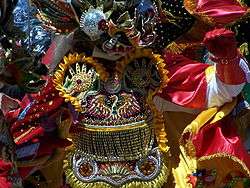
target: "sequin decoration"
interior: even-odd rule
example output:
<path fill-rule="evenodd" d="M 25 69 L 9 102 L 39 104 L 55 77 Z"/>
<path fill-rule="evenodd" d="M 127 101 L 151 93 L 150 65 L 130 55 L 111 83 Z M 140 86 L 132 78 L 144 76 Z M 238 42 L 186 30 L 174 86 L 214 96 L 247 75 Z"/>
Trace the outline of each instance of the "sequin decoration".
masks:
<path fill-rule="evenodd" d="M 38 56 L 44 53 L 48 48 L 51 42 L 51 33 L 48 32 L 41 27 L 42 23 L 37 19 L 34 16 L 37 11 L 35 7 L 34 6 L 30 6 L 28 0 L 19 0 L 13 12 L 13 19 L 14 25 L 20 29 L 27 34 L 27 36 L 22 42 L 30 51 L 33 55 L 37 55 Z"/>
<path fill-rule="evenodd" d="M 75 95 L 76 93 L 85 92 L 89 89 L 96 80 L 97 79 L 97 75 L 94 69 L 92 68 L 87 71 L 87 68 L 85 64 L 82 64 L 82 68 L 79 64 L 80 63 L 76 63 L 75 71 L 71 66 L 69 69 L 70 75 L 71 73 L 71 78 L 68 76 L 66 76 L 64 87 L 67 93 L 68 93 L 71 95 Z"/>
<path fill-rule="evenodd" d="M 80 27 L 90 38 L 90 39 L 94 41 L 100 38 L 100 36 L 103 32 L 103 31 L 99 29 L 99 22 L 100 22 L 106 19 L 106 16 L 101 9 L 90 7 L 88 11 L 83 13 L 80 20 Z"/>
<path fill-rule="evenodd" d="M 75 147 L 78 152 L 85 155 L 88 158 L 104 162 L 109 162 L 129 160 L 134 160 L 138 159 L 143 156 L 146 156 L 151 149 L 154 142 L 154 132 L 152 128 L 148 125 L 144 123 L 144 127 L 140 127 L 140 123 L 134 123 L 134 126 L 130 126 L 128 125 L 121 130 L 113 128 L 113 131 L 107 129 L 103 131 L 98 131 L 94 129 L 87 129 L 71 127 L 72 137 L 73 143 L 75 143 Z"/>
<path fill-rule="evenodd" d="M 99 94 L 95 96 L 94 95 L 87 97 L 86 111 L 82 115 L 83 117 L 81 123 L 83 125 L 86 127 L 95 129 L 106 128 L 118 128 L 125 127 L 125 125 L 129 127 L 133 127 L 133 125 L 142 124 L 146 123 L 146 120 L 151 117 L 150 114 L 150 110 L 143 105 L 143 100 L 141 97 L 131 94 L 123 92 L 119 92 L 121 93 L 109 95 Z"/>
<path fill-rule="evenodd" d="M 135 60 L 134 65 L 134 67 L 130 65 L 128 67 L 125 73 L 126 77 L 126 78 L 131 80 L 133 86 L 140 88 L 144 88 L 148 86 L 151 82 L 151 75 L 152 67 L 153 65 L 149 63 L 147 66 L 147 60 L 142 58 L 140 62 L 137 62 L 140 60 Z"/>
<path fill-rule="evenodd" d="M 134 161 L 123 161 L 111 163 L 105 163 L 92 160 L 86 157 L 80 153 L 71 153 L 68 157 L 68 161 L 73 161 L 68 163 L 73 169 L 73 174 L 69 177 L 66 178 L 70 179 L 76 177 L 82 183 L 89 183 L 88 185 L 95 182 L 103 182 L 107 183 L 107 187 L 112 186 L 122 186 L 128 183 L 133 180 L 134 181 L 142 182 L 145 181 L 151 181 L 155 180 L 155 186 L 159 187 L 157 180 L 156 181 L 157 177 L 167 173 L 167 169 L 162 161 L 161 153 L 159 152 L 158 148 L 154 148 L 145 158 L 143 156 L 138 162 Z M 143 169 L 145 167 L 148 168 L 146 173 Z M 83 172 L 82 170 L 83 168 L 88 170 Z M 85 175 L 89 174 L 89 176 Z"/>
<path fill-rule="evenodd" d="M 154 28 L 154 30 L 157 36 L 154 43 L 150 46 L 153 48 L 157 51 L 160 51 L 173 41 L 175 40 L 190 29 L 193 25 L 195 20 L 193 16 L 191 16 L 185 8 L 183 4 L 183 0 L 162 0 L 160 4 L 161 5 L 160 10 L 160 15 L 159 19 Z"/>
<path fill-rule="evenodd" d="M 100 88 L 100 79 L 104 80 L 108 77 L 108 73 L 105 70 L 101 65 L 96 63 L 96 62 L 93 58 L 87 57 L 83 54 L 79 54 L 75 53 L 76 54 L 69 54 L 68 57 L 64 56 L 64 62 L 59 63 L 59 70 L 56 71 L 54 78 L 54 82 L 56 89 L 60 91 L 59 93 L 67 102 L 70 101 L 74 106 L 77 111 L 84 112 L 86 111 L 86 100 L 87 96 L 92 95 L 96 95 Z"/>
<path fill-rule="evenodd" d="M 78 19 L 70 3 L 62 1 L 44 0 L 43 1 L 37 0 L 31 0 L 31 2 L 35 5 L 37 9 L 37 13 L 36 15 L 38 19 L 42 22 L 44 27 L 55 32 L 60 33 L 69 33 L 78 27 Z"/>
<path fill-rule="evenodd" d="M 227 26 L 229 29 L 233 30 L 236 34 L 237 41 L 241 44 L 241 43 L 248 42 L 250 41 L 250 32 L 249 34 L 250 26 L 250 17 L 248 16 L 246 17 L 244 17 L 231 25 Z M 245 53 L 244 55 L 246 55 Z M 248 53 L 247 55 L 249 55 Z"/>
<path fill-rule="evenodd" d="M 121 83 L 120 79 L 119 79 L 117 74 L 114 75 L 114 76 L 107 80 L 109 81 L 105 82 L 104 87 L 107 92 L 111 94 L 118 93 L 121 89 Z"/>
<path fill-rule="evenodd" d="M 133 89 L 131 90 L 139 92 L 146 96 L 149 87 L 154 88 L 155 88 L 159 87 L 160 83 L 160 76 L 158 71 L 156 67 L 152 61 L 151 63 L 151 60 L 147 58 L 137 58 L 139 59 L 134 59 L 127 67 L 124 73 L 125 86 L 128 90 Z"/>

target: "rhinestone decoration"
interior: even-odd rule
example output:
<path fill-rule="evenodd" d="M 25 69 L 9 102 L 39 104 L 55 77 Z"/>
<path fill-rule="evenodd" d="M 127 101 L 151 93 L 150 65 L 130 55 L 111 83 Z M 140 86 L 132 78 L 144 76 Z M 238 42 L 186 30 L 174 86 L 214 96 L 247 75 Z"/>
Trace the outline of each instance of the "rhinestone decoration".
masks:
<path fill-rule="evenodd" d="M 93 169 L 92 165 L 91 165 L 88 163 L 84 163 L 80 165 L 79 168 L 79 172 L 83 177 L 87 177 L 92 175 L 93 173 Z"/>
<path fill-rule="evenodd" d="M 154 141 L 154 133 L 152 128 L 145 127 L 140 128 L 122 131 L 105 132 L 89 131 L 88 130 L 82 131 L 77 131 L 80 133 L 75 133 L 72 137 L 74 144 L 75 142 L 75 147 L 79 153 L 84 154 L 86 158 L 106 162 L 111 162 L 125 160 L 134 160 L 138 159 L 143 156 L 147 155 L 148 152 L 152 149 Z"/>
<path fill-rule="evenodd" d="M 101 34 L 103 33 L 103 31 L 99 29 L 99 23 L 104 20 L 106 19 L 106 17 L 102 10 L 97 8 L 98 9 L 94 9 L 92 6 L 88 11 L 88 12 L 82 14 L 80 21 L 80 27 L 90 38 L 90 39 L 94 41 L 99 39 Z"/>
<path fill-rule="evenodd" d="M 120 91 L 121 87 L 121 81 L 119 79 L 117 73 L 115 76 L 110 78 L 105 84 L 104 86 L 105 90 L 111 94 L 118 93 Z"/>
<path fill-rule="evenodd" d="M 138 160 L 140 161 L 122 161 L 118 162 L 108 163 L 92 160 L 91 160 L 83 154 L 78 152 L 72 153 L 71 157 L 73 170 L 74 175 L 80 180 L 84 182 L 90 182 L 103 181 L 113 186 L 121 186 L 126 183 L 132 180 L 147 181 L 153 180 L 161 172 L 163 164 L 161 154 L 157 148 L 153 148 L 150 152 L 145 158 L 143 157 Z M 89 176 L 85 176 L 90 172 Z M 147 167 L 147 172 L 144 172 Z"/>
<path fill-rule="evenodd" d="M 71 78 L 68 76 L 66 77 L 64 85 L 65 88 L 68 93 L 73 94 L 81 92 L 85 92 L 90 88 L 97 78 L 97 76 L 95 70 L 92 68 L 88 70 L 87 71 L 86 65 L 82 64 L 80 67 L 79 63 L 76 63 L 76 66 L 75 71 L 71 66 L 69 69 L 70 75 L 71 73 Z"/>

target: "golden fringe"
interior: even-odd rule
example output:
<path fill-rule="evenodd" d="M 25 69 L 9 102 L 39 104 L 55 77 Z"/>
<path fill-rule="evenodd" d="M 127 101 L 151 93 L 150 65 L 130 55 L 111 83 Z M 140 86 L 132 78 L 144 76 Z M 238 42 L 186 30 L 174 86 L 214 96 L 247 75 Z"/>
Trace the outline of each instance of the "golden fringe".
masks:
<path fill-rule="evenodd" d="M 76 63 L 78 62 L 82 62 L 92 66 L 96 69 L 96 71 L 99 75 L 101 79 L 102 80 L 106 81 L 107 80 L 109 76 L 108 72 L 106 72 L 104 67 L 100 64 L 96 62 L 93 58 L 89 57 L 87 57 L 83 54 L 73 53 L 75 54 L 69 54 L 67 58 L 67 56 L 64 56 L 64 62 L 61 62 L 59 65 L 59 69 L 55 72 L 54 77 L 54 83 L 55 87 L 59 92 L 60 90 L 59 95 L 62 97 L 64 97 L 66 102 L 68 102 L 70 101 L 74 106 L 77 111 L 81 111 L 82 110 L 81 105 L 79 101 L 80 100 L 75 97 L 70 96 L 72 95 L 67 94 L 65 90 L 64 91 L 63 83 L 66 71 L 68 70 L 71 65 Z"/>
<path fill-rule="evenodd" d="M 178 43 L 178 44 L 175 42 L 173 42 L 169 44 L 165 49 L 167 52 L 175 54 L 182 54 L 185 50 L 189 48 L 198 47 L 202 45 L 202 44 L 197 42 L 189 43 Z"/>
<path fill-rule="evenodd" d="M 164 153 L 167 153 L 169 150 L 169 146 L 167 145 L 168 141 L 167 136 L 165 129 L 165 124 L 164 117 L 162 113 L 158 111 L 152 99 L 153 97 L 153 93 L 149 93 L 149 95 L 147 99 L 147 102 L 151 108 L 151 109 L 153 113 L 154 119 L 153 117 L 153 122 L 155 133 L 156 136 L 159 149 Z"/>
<path fill-rule="evenodd" d="M 214 19 L 210 17 L 203 13 L 200 13 L 196 11 L 197 5 L 197 4 L 196 0 L 184 0 L 184 6 L 188 12 L 194 16 L 198 19 L 210 25 L 214 25 Z"/>
<path fill-rule="evenodd" d="M 119 62 L 118 62 L 116 66 L 116 70 L 120 79 L 121 79 L 123 72 L 124 74 L 125 69 L 129 63 L 130 64 L 134 60 L 140 58 L 149 58 L 151 61 L 156 67 L 160 75 L 161 79 L 161 85 L 159 90 L 156 91 L 159 92 L 162 88 L 166 87 L 169 80 L 167 75 L 168 73 L 169 72 L 165 69 L 165 65 L 164 61 L 159 54 L 154 54 L 151 49 L 136 48 L 133 52 L 130 53 L 126 56 Z"/>
<path fill-rule="evenodd" d="M 157 109 L 153 101 L 153 97 L 156 93 L 161 92 L 164 87 L 166 87 L 169 80 L 168 75 L 167 77 L 168 72 L 165 68 L 165 64 L 163 59 L 162 59 L 160 55 L 156 54 L 153 54 L 152 50 L 150 49 L 145 49 L 137 48 L 136 50 L 131 53 L 118 63 L 117 62 L 116 71 L 117 71 L 120 79 L 127 65 L 137 58 L 143 58 L 143 57 L 151 59 L 151 61 L 156 67 L 159 73 L 161 78 L 161 82 L 159 88 L 155 89 L 155 91 L 149 91 L 149 93 L 147 99 L 147 104 L 149 104 L 153 112 L 154 118 L 153 123 L 159 147 L 162 152 L 168 152 L 169 148 L 167 145 L 168 139 L 167 141 L 166 134 L 167 136 L 165 129 L 164 120 L 163 116 Z"/>
<path fill-rule="evenodd" d="M 181 44 L 177 44 L 176 42 L 173 42 L 171 43 L 165 48 L 167 52 L 169 52 L 175 54 L 180 54 L 184 51 L 187 46 L 185 46 Z"/>
<path fill-rule="evenodd" d="M 235 162 L 240 165 L 241 169 L 236 169 L 239 170 L 240 170 L 249 177 L 250 177 L 250 172 L 248 168 L 244 162 L 238 158 L 234 156 L 230 155 L 226 153 L 217 153 L 212 155 L 206 156 L 204 156 L 198 159 L 197 162 L 198 163 L 209 160 L 212 160 L 218 158 L 226 158 Z"/>
<path fill-rule="evenodd" d="M 242 0 L 237 0 L 238 3 L 242 6 L 248 7 L 247 6 L 247 4 Z"/>
<path fill-rule="evenodd" d="M 192 140 L 188 140 L 184 147 L 185 147 L 185 152 L 186 152 L 188 156 L 193 157 L 197 156 L 196 155 L 196 148 L 195 148 L 193 143 Z"/>
<path fill-rule="evenodd" d="M 184 6 L 189 13 L 192 14 L 194 13 L 197 6 L 197 4 L 196 0 L 184 0 Z"/>
<path fill-rule="evenodd" d="M 80 188 L 84 187 L 93 188 L 112 188 L 114 187 L 105 182 L 85 183 L 79 180 L 74 174 L 72 170 L 71 163 L 70 164 L 71 158 L 71 153 L 69 153 L 67 157 L 68 159 L 64 161 L 64 166 L 63 166 L 66 177 L 66 180 L 72 188 Z M 144 181 L 146 182 L 140 181 L 136 181 L 129 182 L 121 186 L 120 188 L 134 188 L 138 187 L 149 188 L 155 187 L 153 188 L 161 188 L 166 181 L 168 176 L 169 176 L 169 170 L 165 165 L 163 162 L 161 171 L 157 178 L 151 181 Z"/>

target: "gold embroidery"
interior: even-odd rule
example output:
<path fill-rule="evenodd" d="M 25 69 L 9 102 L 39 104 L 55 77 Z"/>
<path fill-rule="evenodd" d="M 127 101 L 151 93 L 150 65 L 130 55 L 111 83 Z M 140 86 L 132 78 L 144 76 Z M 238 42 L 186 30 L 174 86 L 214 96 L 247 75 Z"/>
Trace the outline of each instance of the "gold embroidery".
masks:
<path fill-rule="evenodd" d="M 63 87 L 63 83 L 65 78 L 65 74 L 66 72 L 70 67 L 70 66 L 79 62 L 82 62 L 86 64 L 90 65 L 94 67 L 96 71 L 99 75 L 101 79 L 102 80 L 106 81 L 108 79 L 109 75 L 105 70 L 105 69 L 101 64 L 97 63 L 94 59 L 90 57 L 87 57 L 83 54 L 79 54 L 75 53 L 73 54 L 68 54 L 70 55 L 64 57 L 64 62 L 60 63 L 59 65 L 59 69 L 55 72 L 54 77 L 54 81 L 55 87 L 59 92 L 60 90 L 59 95 L 65 98 L 65 101 L 68 102 L 70 101 L 74 106 L 77 111 L 82 111 L 82 108 L 79 99 L 76 97 L 71 96 L 70 94 L 66 92 L 65 88 Z"/>
<path fill-rule="evenodd" d="M 70 152 L 67 156 L 67 160 L 64 160 L 64 169 L 67 181 L 70 185 L 72 187 L 80 187 L 101 188 L 111 188 L 114 187 L 109 184 L 104 182 L 85 183 L 79 180 L 74 174 L 73 170 L 71 166 L 71 155 Z M 126 183 L 123 185 L 119 187 L 122 188 L 133 188 L 137 187 L 150 188 L 154 187 L 155 188 L 161 188 L 166 181 L 167 176 L 168 178 L 169 173 L 169 169 L 163 162 L 162 167 L 162 168 L 158 176 L 154 180 L 148 181 L 134 181 Z"/>
<path fill-rule="evenodd" d="M 164 152 L 168 152 L 169 151 L 169 147 L 167 145 L 167 141 L 164 122 L 163 116 L 157 109 L 153 101 L 153 97 L 156 93 L 161 92 L 164 87 L 166 87 L 169 80 L 167 76 L 168 72 L 165 68 L 165 64 L 163 59 L 162 59 L 160 55 L 156 54 L 153 54 L 152 50 L 148 49 L 136 49 L 135 51 L 131 53 L 118 63 L 116 67 L 118 74 L 121 77 L 127 65 L 137 58 L 141 58 L 146 57 L 144 58 L 149 58 L 154 65 L 156 65 L 156 67 L 159 73 L 161 78 L 161 82 L 159 88 L 158 88 L 154 91 L 149 91 L 148 97 L 147 100 L 147 104 L 149 104 L 154 115 L 153 125 L 154 125 L 155 132 L 160 150 Z"/>

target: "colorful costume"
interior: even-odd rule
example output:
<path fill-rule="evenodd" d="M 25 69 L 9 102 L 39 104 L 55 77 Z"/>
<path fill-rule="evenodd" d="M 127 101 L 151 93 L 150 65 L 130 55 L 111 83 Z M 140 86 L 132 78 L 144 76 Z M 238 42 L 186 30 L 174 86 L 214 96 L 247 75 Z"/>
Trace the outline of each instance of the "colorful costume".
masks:
<path fill-rule="evenodd" d="M 176 38 L 191 28 L 195 21 L 182 5 L 174 1 L 166 2 L 145 0 L 129 2 L 112 1 L 106 4 L 101 1 L 73 1 L 72 3 L 32 0 L 38 10 L 37 15 L 45 27 L 53 30 L 58 33 L 72 33 L 66 36 L 56 36 L 49 49 L 43 57 L 42 62 L 48 66 L 50 73 L 46 78 L 47 84 L 40 92 L 26 95 L 21 101 L 12 100 L 18 107 L 3 112 L 10 125 L 10 133 L 14 142 L 18 172 L 22 179 L 36 182 L 32 177 L 38 172 L 46 181 L 38 183 L 43 187 L 59 187 L 66 183 L 71 187 L 172 187 L 171 176 L 175 179 L 175 187 L 197 187 L 201 186 L 220 187 L 232 185 L 243 186 L 242 181 L 248 181 L 249 176 L 250 158 L 240 138 L 235 131 L 235 125 L 228 115 L 234 107 L 237 97 L 249 79 L 249 69 L 245 58 L 238 52 L 236 40 L 233 32 L 225 29 L 215 29 L 206 33 L 203 43 L 209 53 L 208 64 L 188 59 L 171 45 L 165 48 L 171 41 L 177 39 L 177 45 L 181 46 L 182 39 Z M 185 8 L 192 14 L 206 20 L 216 25 L 232 22 L 247 13 L 245 7 L 234 1 L 227 2 L 221 1 L 214 6 L 211 1 L 184 1 Z M 62 181 L 64 172 L 67 181 Z M 5 169 L 4 179 L 9 168 Z M 75 31 L 79 23 L 80 28 Z M 169 27 L 173 33 L 168 32 Z"/>

